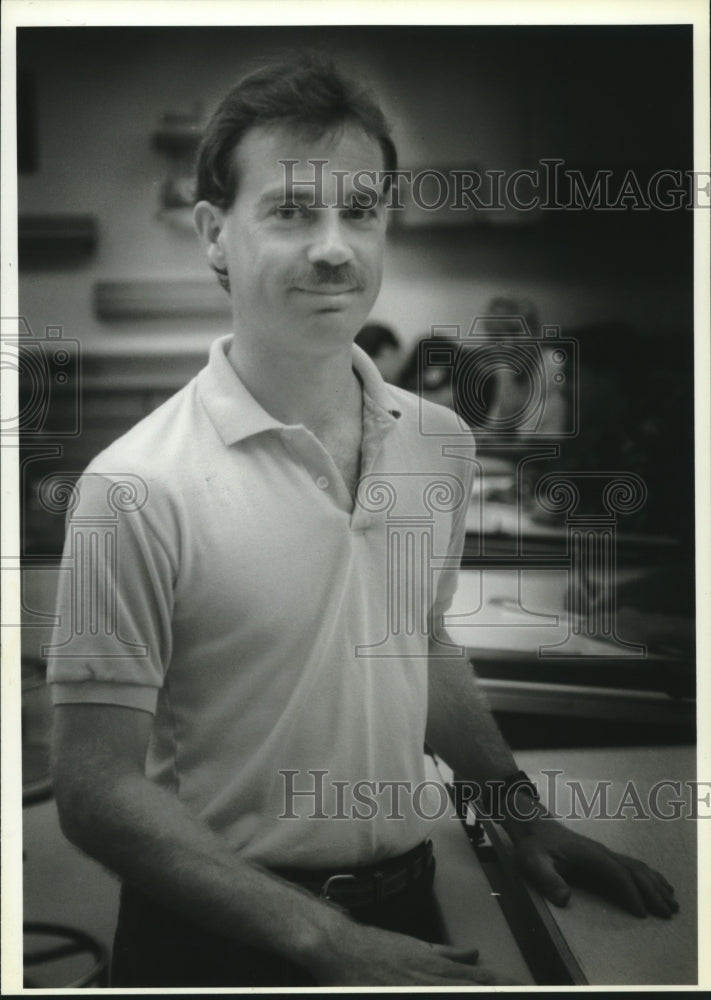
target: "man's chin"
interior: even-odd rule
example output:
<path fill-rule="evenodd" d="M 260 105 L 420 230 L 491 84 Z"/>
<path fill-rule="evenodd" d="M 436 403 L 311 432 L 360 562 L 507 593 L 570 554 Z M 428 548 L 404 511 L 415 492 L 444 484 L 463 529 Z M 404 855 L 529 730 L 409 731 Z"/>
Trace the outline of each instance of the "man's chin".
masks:
<path fill-rule="evenodd" d="M 299 328 L 303 331 L 303 340 L 317 346 L 333 346 L 352 343 L 366 319 L 360 311 L 333 309 L 325 309 L 312 313 L 306 320 L 299 324 Z"/>

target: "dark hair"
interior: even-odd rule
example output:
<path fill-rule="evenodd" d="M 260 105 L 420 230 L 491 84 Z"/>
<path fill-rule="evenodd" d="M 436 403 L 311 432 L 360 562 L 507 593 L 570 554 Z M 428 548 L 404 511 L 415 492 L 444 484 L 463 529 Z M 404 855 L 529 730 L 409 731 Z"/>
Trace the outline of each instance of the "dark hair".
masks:
<path fill-rule="evenodd" d="M 305 55 L 294 61 L 270 64 L 248 75 L 227 94 L 209 121 L 197 154 L 196 200 L 205 200 L 222 209 L 231 208 L 237 193 L 238 181 L 234 151 L 248 130 L 259 125 L 280 124 L 319 136 L 346 123 L 353 123 L 378 142 L 383 152 L 385 170 L 396 170 L 397 154 L 386 119 L 372 96 L 359 85 L 343 77 L 328 60 L 316 55 Z"/>

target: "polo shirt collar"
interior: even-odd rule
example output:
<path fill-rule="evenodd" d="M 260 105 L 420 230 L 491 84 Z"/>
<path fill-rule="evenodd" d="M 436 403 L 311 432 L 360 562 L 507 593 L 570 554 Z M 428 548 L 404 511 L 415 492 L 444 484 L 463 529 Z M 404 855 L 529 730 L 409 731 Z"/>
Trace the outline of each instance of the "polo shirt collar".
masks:
<path fill-rule="evenodd" d="M 229 362 L 227 355 L 232 338 L 232 334 L 216 339 L 211 345 L 207 365 L 197 376 L 199 393 L 209 416 L 225 445 L 231 445 L 268 430 L 283 430 L 285 425 L 269 414 L 255 399 L 241 381 Z M 377 417 L 387 424 L 395 424 L 400 414 L 388 386 L 384 381 L 376 365 L 362 349 L 353 344 L 353 367 L 361 380 L 366 398 Z"/>
<path fill-rule="evenodd" d="M 365 395 L 370 401 L 375 411 L 389 422 L 394 422 L 401 417 L 401 412 L 397 406 L 391 389 L 383 379 L 378 368 L 373 361 L 362 348 L 355 344 L 353 345 L 352 366 L 362 383 Z"/>
<path fill-rule="evenodd" d="M 267 430 L 284 427 L 281 423 L 265 411 L 243 384 L 230 364 L 227 355 L 232 338 L 231 334 L 219 338 L 211 344 L 207 366 L 198 374 L 198 389 L 206 410 L 225 445 L 230 445 Z"/>

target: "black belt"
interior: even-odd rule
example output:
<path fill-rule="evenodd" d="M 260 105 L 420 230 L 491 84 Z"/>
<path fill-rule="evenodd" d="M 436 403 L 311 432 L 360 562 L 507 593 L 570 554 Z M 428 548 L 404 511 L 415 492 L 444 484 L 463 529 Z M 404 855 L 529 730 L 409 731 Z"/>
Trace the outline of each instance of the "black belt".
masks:
<path fill-rule="evenodd" d="M 273 869 L 274 874 L 299 885 L 324 899 L 350 907 L 378 904 L 404 891 L 432 870 L 434 863 L 432 842 L 428 840 L 406 853 L 371 866 L 350 868 L 340 870 L 300 869 Z"/>

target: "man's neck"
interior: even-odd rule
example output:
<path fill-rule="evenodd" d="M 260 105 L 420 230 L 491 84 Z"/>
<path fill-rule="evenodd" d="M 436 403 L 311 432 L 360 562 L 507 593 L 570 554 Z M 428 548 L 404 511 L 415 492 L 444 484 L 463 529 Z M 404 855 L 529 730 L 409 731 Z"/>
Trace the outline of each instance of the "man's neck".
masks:
<path fill-rule="evenodd" d="M 235 336 L 230 346 L 228 357 L 239 378 L 261 406 L 272 416 L 284 424 L 293 425 L 301 424 L 323 439 L 351 420 L 359 421 L 361 408 L 361 385 L 352 368 L 352 346 L 346 343 L 341 350 L 313 357 L 287 352 L 262 356 L 259 351 L 246 351 Z"/>

